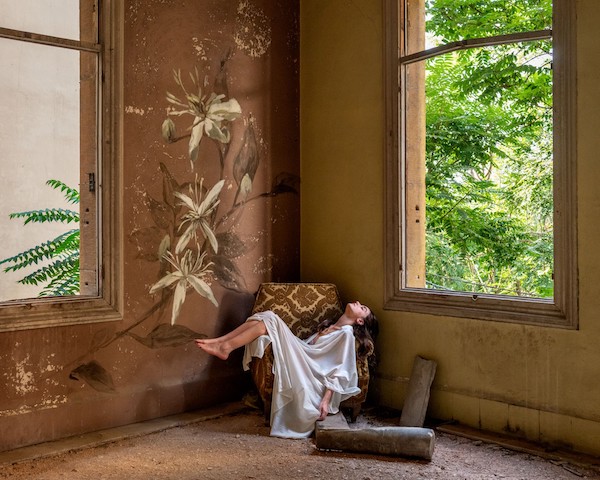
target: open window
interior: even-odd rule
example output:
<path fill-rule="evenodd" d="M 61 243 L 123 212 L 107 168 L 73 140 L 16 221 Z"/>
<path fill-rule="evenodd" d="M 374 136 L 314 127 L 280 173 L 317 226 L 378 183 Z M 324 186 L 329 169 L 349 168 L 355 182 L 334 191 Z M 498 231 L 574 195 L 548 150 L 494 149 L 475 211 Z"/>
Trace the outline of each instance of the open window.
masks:
<path fill-rule="evenodd" d="M 0 330 L 41 327 L 59 324 L 101 321 L 120 318 L 118 314 L 117 222 L 118 210 L 116 167 L 120 156 L 120 49 L 122 16 L 118 2 L 94 0 L 43 2 L 28 0 L 17 2 L 0 0 L 0 46 L 2 67 L 0 71 L 0 156 L 1 163 L 0 186 L 3 192 L 0 202 L 0 268 Z"/>
<path fill-rule="evenodd" d="M 469 2 L 462 0 L 389 0 L 386 4 L 386 81 L 388 130 L 386 180 L 386 308 L 445 315 L 570 327 L 577 327 L 577 272 L 575 178 L 575 43 L 573 2 L 562 0 L 518 0 Z"/>

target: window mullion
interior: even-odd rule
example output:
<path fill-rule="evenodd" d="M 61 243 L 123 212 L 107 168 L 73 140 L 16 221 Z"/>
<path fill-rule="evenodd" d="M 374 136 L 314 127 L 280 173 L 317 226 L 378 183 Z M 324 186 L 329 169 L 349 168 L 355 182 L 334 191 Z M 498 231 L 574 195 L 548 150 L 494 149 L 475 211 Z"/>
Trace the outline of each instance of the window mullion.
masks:
<path fill-rule="evenodd" d="M 399 63 L 405 65 L 433 58 L 450 52 L 489 46 L 502 45 L 532 41 L 552 39 L 552 30 L 538 30 L 540 31 L 522 32 L 497 36 L 466 39 L 448 43 L 434 48 L 424 50 L 408 55 L 399 57 Z"/>
<path fill-rule="evenodd" d="M 24 41 L 39 44 L 65 48 L 70 49 L 95 53 L 99 53 L 102 47 L 97 43 L 87 42 L 39 34 L 17 30 L 0 27 L 0 38 Z"/>

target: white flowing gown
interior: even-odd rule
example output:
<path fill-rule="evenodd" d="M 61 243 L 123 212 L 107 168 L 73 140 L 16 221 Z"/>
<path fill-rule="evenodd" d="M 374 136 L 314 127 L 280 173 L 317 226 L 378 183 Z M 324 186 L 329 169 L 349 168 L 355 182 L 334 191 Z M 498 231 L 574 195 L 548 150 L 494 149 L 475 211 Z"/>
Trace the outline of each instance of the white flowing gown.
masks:
<path fill-rule="evenodd" d="M 355 340 L 352 326 L 347 325 L 331 332 L 317 337 L 314 344 L 309 343 L 318 335 L 314 334 L 304 341 L 295 336 L 281 318 L 271 311 L 256 313 L 247 320 L 263 320 L 267 329 L 268 335 L 261 336 L 245 347 L 243 362 L 244 370 L 248 370 L 252 357 L 262 357 L 267 344 L 272 344 L 274 359 L 273 369 L 274 377 L 272 404 L 270 418 L 272 436 L 288 438 L 305 438 L 310 436 L 320 415 L 319 406 L 327 388 L 332 390 L 333 394 L 329 408 L 329 413 L 337 413 L 343 400 L 359 393 L 355 351 Z"/>

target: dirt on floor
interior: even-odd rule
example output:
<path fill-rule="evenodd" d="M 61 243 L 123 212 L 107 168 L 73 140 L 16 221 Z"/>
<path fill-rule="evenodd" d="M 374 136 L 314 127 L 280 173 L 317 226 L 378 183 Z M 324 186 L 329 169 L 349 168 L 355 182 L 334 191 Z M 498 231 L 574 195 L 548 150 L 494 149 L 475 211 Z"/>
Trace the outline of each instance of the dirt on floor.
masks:
<path fill-rule="evenodd" d="M 406 458 L 317 450 L 313 438 L 302 440 L 289 440 L 271 437 L 260 411 L 248 409 L 242 412 L 96 447 L 20 463 L 0 466 L 0 478 L 36 480 L 93 479 L 137 480 L 160 479 L 186 480 L 199 479 L 328 479 L 332 480 L 419 479 L 475 479 L 570 480 L 582 478 L 600 479 L 600 469 L 592 465 L 579 464 L 571 461 L 547 460 L 531 454 L 520 453 L 489 443 L 437 432 L 435 451 L 431 461 Z M 390 421 L 375 412 L 366 412 L 352 428 L 391 425 Z"/>

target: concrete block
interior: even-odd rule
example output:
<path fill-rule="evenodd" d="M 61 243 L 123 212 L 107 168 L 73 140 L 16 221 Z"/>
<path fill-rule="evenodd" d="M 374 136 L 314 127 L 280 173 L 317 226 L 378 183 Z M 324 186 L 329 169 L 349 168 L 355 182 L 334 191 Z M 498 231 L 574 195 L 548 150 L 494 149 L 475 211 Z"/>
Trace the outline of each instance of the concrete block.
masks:
<path fill-rule="evenodd" d="M 407 394 L 402 411 L 400 421 L 400 426 L 413 427 L 422 427 L 424 423 L 425 418 L 429 401 L 431 385 L 435 376 L 437 365 L 435 361 L 425 359 L 417 355 L 414 361 L 408 387 Z"/>
<path fill-rule="evenodd" d="M 431 460 L 435 445 L 435 435 L 432 429 L 413 427 L 374 427 L 359 429 L 347 428 L 321 428 L 318 421 L 315 438 L 317 448 L 324 450 L 334 450 L 385 455 L 415 457 Z"/>

